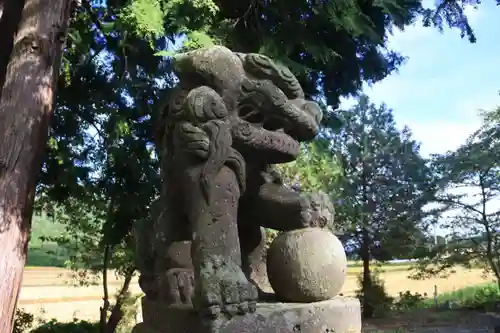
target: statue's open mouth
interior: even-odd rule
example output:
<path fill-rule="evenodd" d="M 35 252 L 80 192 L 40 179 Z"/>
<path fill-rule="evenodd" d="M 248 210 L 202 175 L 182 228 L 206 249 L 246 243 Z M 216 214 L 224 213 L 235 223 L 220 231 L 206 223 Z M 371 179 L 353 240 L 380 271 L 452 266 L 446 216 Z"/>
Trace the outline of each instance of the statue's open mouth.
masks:
<path fill-rule="evenodd" d="M 277 108 L 276 107 L 270 108 L 263 105 L 256 107 L 252 105 L 244 105 L 240 107 L 237 118 L 233 127 L 233 143 L 237 149 L 249 158 L 254 155 L 261 161 L 267 163 L 282 163 L 292 161 L 296 158 L 299 152 L 299 142 L 311 140 L 318 133 L 318 120 L 298 107 L 302 106 L 295 104 L 290 101 Z"/>
<path fill-rule="evenodd" d="M 268 115 L 256 108 L 248 107 L 242 107 L 239 111 L 239 117 L 243 120 L 270 131 L 278 131 L 285 132 L 293 127 L 289 120 L 288 120 L 283 117 L 275 115 Z"/>

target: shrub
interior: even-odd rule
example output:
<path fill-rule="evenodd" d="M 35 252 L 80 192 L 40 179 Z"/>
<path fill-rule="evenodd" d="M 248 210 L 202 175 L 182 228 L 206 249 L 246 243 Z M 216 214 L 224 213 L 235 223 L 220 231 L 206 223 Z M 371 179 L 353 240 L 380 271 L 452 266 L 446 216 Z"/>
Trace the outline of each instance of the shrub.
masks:
<path fill-rule="evenodd" d="M 364 300 L 366 297 L 367 302 L 374 310 L 374 317 L 382 317 L 387 315 L 392 309 L 394 299 L 388 294 L 383 281 L 380 277 L 380 269 L 374 269 L 371 275 L 371 286 L 366 290 L 364 290 L 363 285 L 363 277 L 361 273 L 358 279 L 358 283 L 360 287 L 356 292 L 356 297 L 360 298 L 361 304 L 364 304 Z"/>
<path fill-rule="evenodd" d="M 500 290 L 497 283 L 486 283 L 488 284 L 483 284 L 471 286 L 453 291 L 454 292 L 445 293 L 438 295 L 438 303 L 441 304 L 452 302 L 458 307 L 463 308 L 481 310 L 496 310 L 498 304 L 500 299 Z M 427 303 L 432 303 L 432 300 L 428 300 Z"/>
<path fill-rule="evenodd" d="M 413 293 L 409 291 L 401 292 L 400 291 L 398 299 L 394 303 L 394 310 L 399 311 L 406 311 L 418 308 L 424 307 L 427 298 L 427 294 Z"/>
<path fill-rule="evenodd" d="M 31 333 L 99 333 L 99 324 L 85 321 L 75 321 L 68 323 L 64 323 L 58 322 L 54 319 L 31 331 Z"/>
<path fill-rule="evenodd" d="M 13 329 L 13 333 L 23 333 L 28 332 L 28 330 L 32 328 L 35 319 L 33 315 L 27 312 L 26 312 L 22 309 L 17 309 L 15 315 L 15 317 Z"/>
<path fill-rule="evenodd" d="M 485 284 L 475 285 L 463 288 L 450 292 L 440 294 L 436 297 L 439 308 L 451 308 L 451 304 L 455 308 L 463 308 L 467 309 L 488 311 L 497 310 L 500 303 L 500 291 L 499 286 L 495 283 L 489 283 Z M 406 311 L 417 308 L 428 308 L 436 306 L 433 298 L 428 298 L 426 294 L 413 293 L 407 291 L 400 294 L 398 299 L 394 303 L 394 310 L 399 311 Z"/>
<path fill-rule="evenodd" d="M 116 329 L 116 333 L 130 333 L 136 324 L 136 318 L 138 310 L 137 302 L 141 295 L 132 296 L 130 292 L 128 292 L 122 305 L 121 309 L 123 313 L 123 316 L 118 325 Z"/>

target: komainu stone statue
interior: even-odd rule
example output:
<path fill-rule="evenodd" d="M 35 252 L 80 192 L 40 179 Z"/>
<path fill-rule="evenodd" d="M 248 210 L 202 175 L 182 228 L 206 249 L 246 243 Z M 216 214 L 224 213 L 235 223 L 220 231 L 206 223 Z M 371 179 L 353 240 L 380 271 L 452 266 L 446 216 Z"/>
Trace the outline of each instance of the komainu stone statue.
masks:
<path fill-rule="evenodd" d="M 176 57 L 174 61 L 175 71 L 180 81 L 164 107 L 158 138 L 163 184 L 161 196 L 153 208 L 155 218 L 151 225 L 141 224 L 137 231 L 137 264 L 141 273 L 139 283 L 145 294 L 143 301 L 143 322 L 136 327 L 134 332 L 168 333 L 187 332 L 227 333 L 246 332 L 360 332 L 359 302 L 353 299 L 332 299 L 339 291 L 345 278 L 345 254 L 340 243 L 328 229 L 333 221 L 333 207 L 327 195 L 299 193 L 284 186 L 271 165 L 293 161 L 299 153 L 299 142 L 312 140 L 317 134 L 323 112 L 315 102 L 306 100 L 297 79 L 289 70 L 263 55 L 235 53 L 226 48 L 217 46 L 189 52 Z M 271 245 L 272 275 L 271 284 L 289 287 L 274 294 L 270 291 L 265 260 L 265 227 L 285 232 Z M 327 267 L 317 274 L 308 274 L 307 251 L 335 251 L 315 256 L 329 259 L 313 267 Z M 327 244 L 333 236 L 334 246 L 320 247 L 310 243 L 312 237 L 327 240 L 316 244 Z M 293 275 L 290 280 L 276 272 L 279 267 Z M 327 232 L 326 237 L 308 231 Z"/>

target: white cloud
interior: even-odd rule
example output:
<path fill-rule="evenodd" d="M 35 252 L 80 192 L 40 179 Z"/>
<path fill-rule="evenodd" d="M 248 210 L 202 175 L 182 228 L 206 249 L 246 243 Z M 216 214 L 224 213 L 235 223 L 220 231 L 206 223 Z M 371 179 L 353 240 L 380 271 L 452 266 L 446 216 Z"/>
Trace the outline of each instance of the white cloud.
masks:
<path fill-rule="evenodd" d="M 435 153 L 444 153 L 449 150 L 453 150 L 457 148 L 465 142 L 466 138 L 479 128 L 481 121 L 479 116 L 471 110 L 478 110 L 474 107 L 474 103 L 472 100 L 469 106 L 464 104 L 457 112 L 457 118 L 446 121 L 441 120 L 437 121 L 430 119 L 424 119 L 417 121 L 406 119 L 405 114 L 400 114 L 395 109 L 395 117 L 397 123 L 401 128 L 406 125 L 411 129 L 414 139 L 421 143 L 421 153 L 425 156 Z M 346 109 L 351 107 L 357 102 L 353 99 L 344 99 L 341 105 L 341 109 Z M 383 96 L 377 95 L 372 98 L 372 102 L 379 103 L 384 101 Z"/>
<path fill-rule="evenodd" d="M 463 117 L 465 122 L 472 117 L 477 117 L 480 110 L 491 110 L 495 108 L 500 105 L 500 96 L 496 90 L 496 87 L 489 87 L 489 89 L 485 89 L 485 91 L 479 94 L 458 99 L 455 105 L 455 109 L 458 117 Z"/>
<path fill-rule="evenodd" d="M 471 6 L 467 6 L 464 11 L 466 15 L 468 18 L 470 24 L 473 25 L 474 25 L 479 22 L 485 11 L 478 9 L 481 7 Z"/>
<path fill-rule="evenodd" d="M 421 153 L 425 156 L 435 153 L 443 153 L 449 150 L 454 150 L 464 143 L 467 137 L 473 133 L 479 126 L 479 117 L 477 121 L 468 123 L 438 122 L 429 121 L 417 123 L 413 122 L 407 124 L 412 131 L 415 139 L 416 140 L 421 143 Z"/>
<path fill-rule="evenodd" d="M 441 120 L 437 121 L 430 119 L 422 119 L 422 121 L 416 121 L 408 120 L 405 122 L 404 116 L 397 118 L 403 124 L 407 124 L 414 134 L 415 139 L 422 143 L 421 152 L 425 155 L 433 153 L 443 153 L 449 150 L 454 150 L 464 143 L 467 137 L 477 130 L 481 126 L 482 120 L 479 114 L 479 110 L 490 110 L 500 105 L 500 96 L 497 94 L 486 93 L 462 98 L 458 98 L 452 106 L 453 113 L 454 117 L 446 121 Z"/>
<path fill-rule="evenodd" d="M 478 44 L 471 44 L 466 40 L 460 38 L 458 29 L 445 29 L 443 34 L 434 28 L 423 28 L 421 21 L 403 31 L 395 31 L 389 40 L 389 47 L 409 57 L 408 62 L 401 67 L 399 73 L 394 73 L 372 87 L 364 86 L 364 91 L 375 104 L 386 103 L 390 108 L 394 108 L 394 115 L 399 126 L 407 125 L 413 132 L 416 140 L 421 142 L 422 154 L 441 153 L 455 149 L 480 126 L 479 109 L 490 109 L 500 104 L 500 97 L 498 93 L 498 72 L 495 65 L 497 60 L 495 56 L 498 52 L 492 41 L 496 35 L 492 36 L 491 29 L 490 15 L 494 6 L 484 3 L 476 9 L 471 6 L 465 10 L 471 24 L 475 28 L 478 39 Z M 342 107 L 347 108 L 356 102 L 351 100 L 343 100 Z M 424 0 L 426 6 L 433 6 L 433 0 Z"/>

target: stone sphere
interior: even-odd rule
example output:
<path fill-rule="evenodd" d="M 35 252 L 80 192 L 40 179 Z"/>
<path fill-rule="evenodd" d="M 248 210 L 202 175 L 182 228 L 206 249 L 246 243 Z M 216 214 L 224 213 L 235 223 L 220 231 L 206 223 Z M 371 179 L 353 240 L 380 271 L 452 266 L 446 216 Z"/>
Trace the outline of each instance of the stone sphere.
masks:
<path fill-rule="evenodd" d="M 316 228 L 306 228 L 282 233 L 271 244 L 267 254 L 267 271 L 270 284 L 274 291 L 278 300 L 285 302 L 313 302 L 331 299 L 339 293 L 346 279 L 347 259 L 343 246 L 339 239 L 328 229 Z"/>

